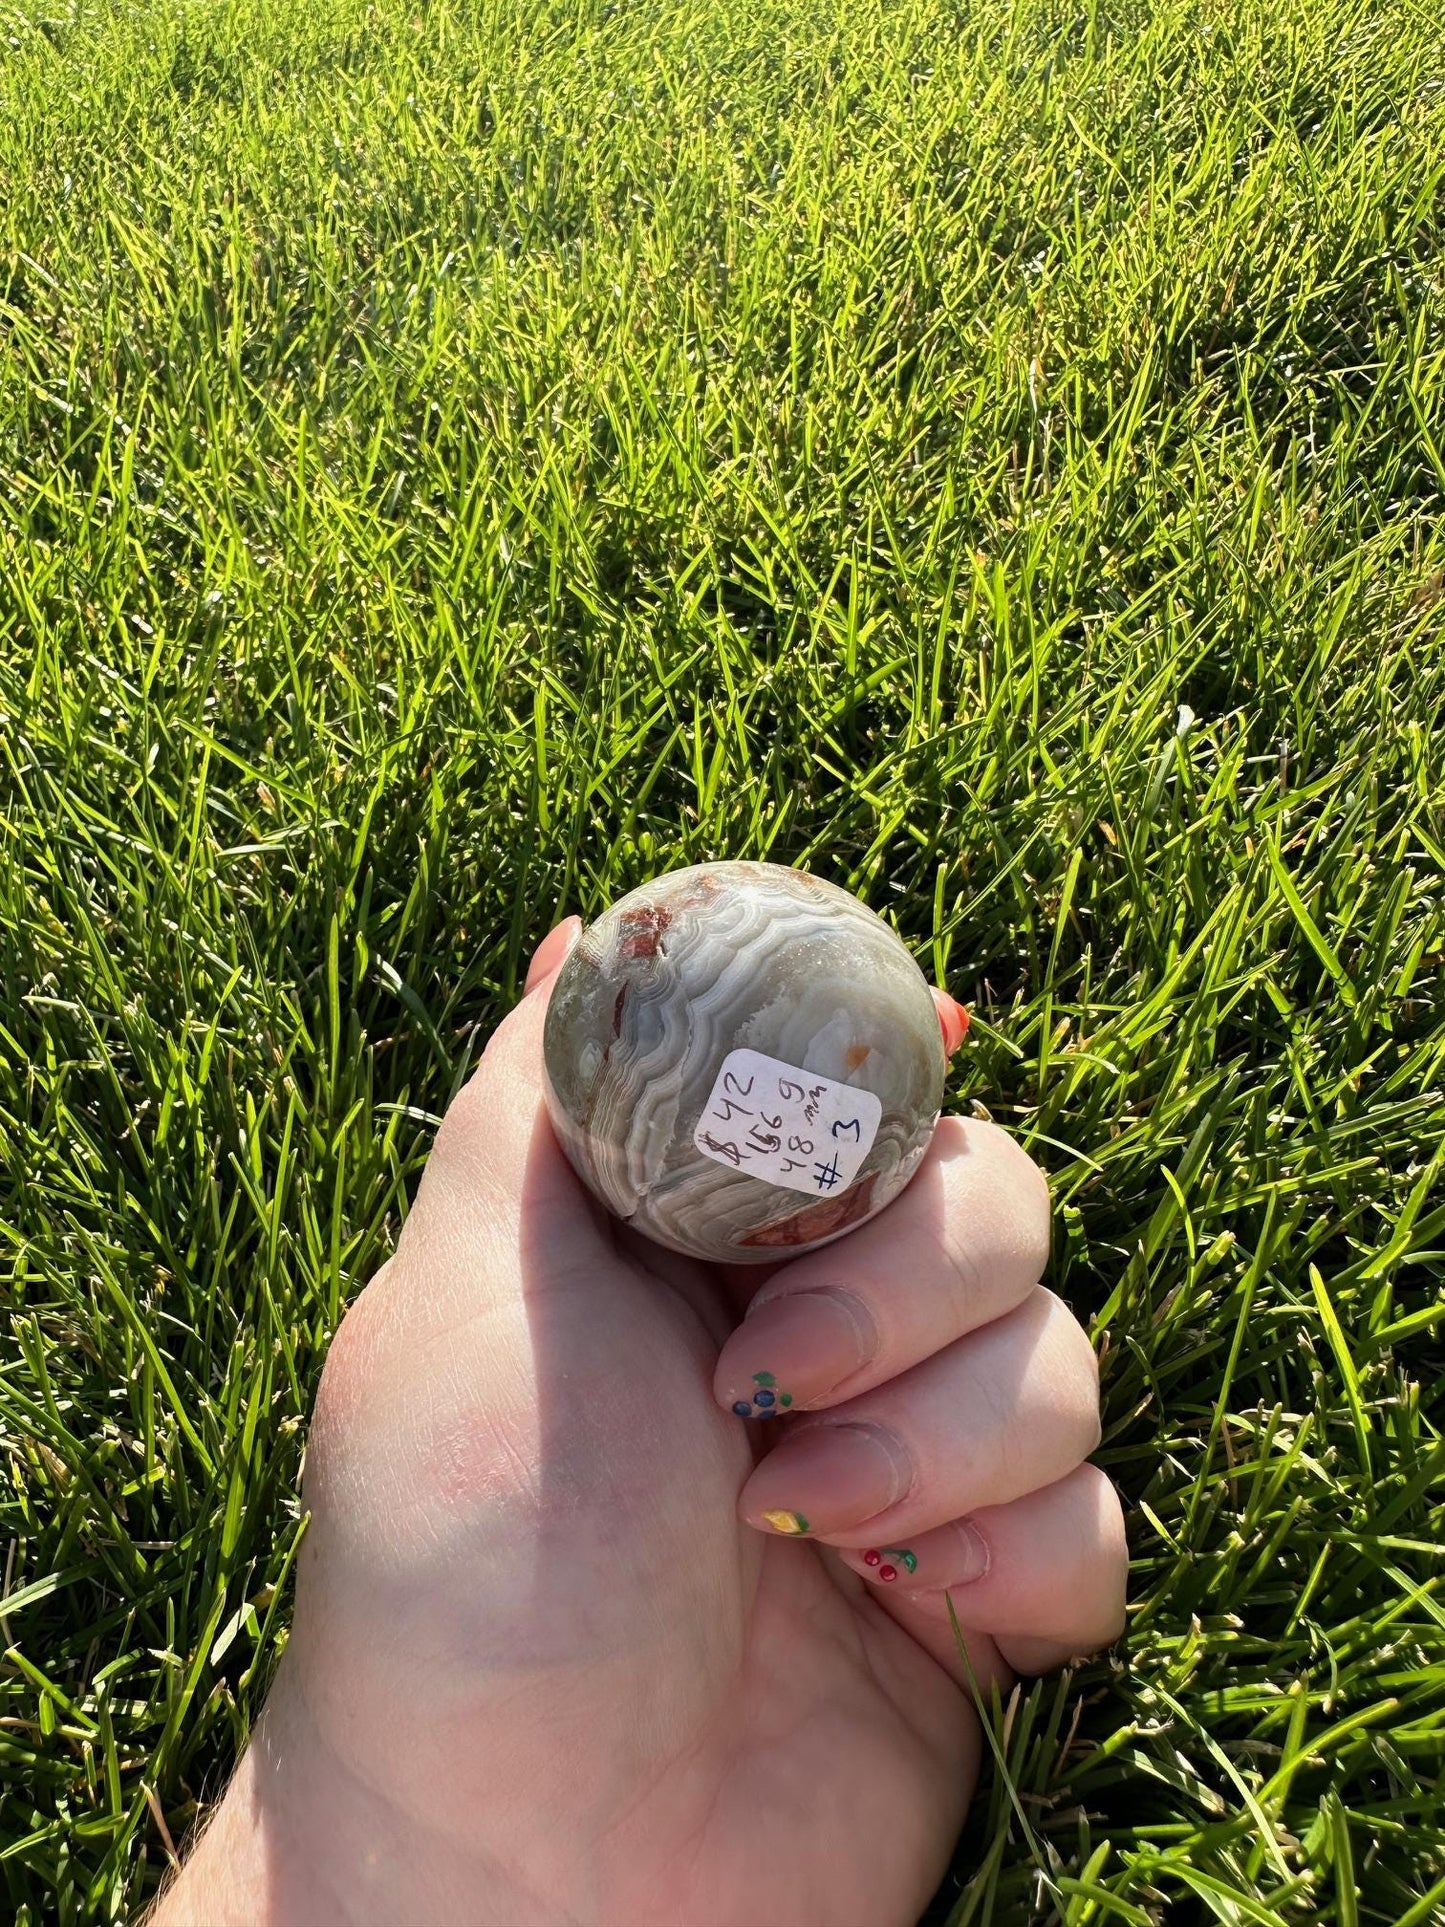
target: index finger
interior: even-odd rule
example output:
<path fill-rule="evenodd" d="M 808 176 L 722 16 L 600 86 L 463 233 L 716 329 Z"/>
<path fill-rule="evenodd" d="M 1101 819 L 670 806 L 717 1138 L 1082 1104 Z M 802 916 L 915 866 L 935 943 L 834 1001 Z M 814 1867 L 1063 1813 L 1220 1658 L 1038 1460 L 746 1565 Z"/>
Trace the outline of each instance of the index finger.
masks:
<path fill-rule="evenodd" d="M 717 1400 L 743 1417 L 775 1416 L 783 1410 L 824 1409 L 885 1382 L 1018 1306 L 1040 1281 L 1049 1253 L 1049 1194 L 1043 1173 L 1007 1133 L 989 1122 L 952 1116 L 941 1120 L 920 1169 L 898 1198 L 847 1237 L 790 1261 L 769 1275 L 720 1355 L 713 1388 Z"/>

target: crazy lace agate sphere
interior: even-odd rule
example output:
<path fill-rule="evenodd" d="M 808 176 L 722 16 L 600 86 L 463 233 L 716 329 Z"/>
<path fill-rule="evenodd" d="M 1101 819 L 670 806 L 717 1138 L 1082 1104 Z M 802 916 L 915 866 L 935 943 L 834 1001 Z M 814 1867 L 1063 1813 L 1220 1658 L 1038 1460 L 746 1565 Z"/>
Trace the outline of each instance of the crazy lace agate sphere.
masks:
<path fill-rule="evenodd" d="M 546 1100 L 556 1136 L 581 1179 L 610 1211 L 665 1247 L 707 1260 L 763 1264 L 828 1243 L 875 1215 L 901 1191 L 922 1161 L 940 1113 L 946 1063 L 939 1021 L 928 985 L 905 945 L 882 919 L 846 891 L 805 872 L 761 862 L 707 863 L 671 872 L 628 893 L 585 930 L 553 984 L 544 1030 Z"/>

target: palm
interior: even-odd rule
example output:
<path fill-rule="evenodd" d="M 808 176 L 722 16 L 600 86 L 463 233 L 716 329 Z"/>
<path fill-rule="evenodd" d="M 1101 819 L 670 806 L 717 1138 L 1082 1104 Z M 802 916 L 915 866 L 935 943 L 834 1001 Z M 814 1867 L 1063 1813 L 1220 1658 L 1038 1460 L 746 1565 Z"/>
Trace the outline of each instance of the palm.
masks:
<path fill-rule="evenodd" d="M 766 1892 L 769 1912 L 867 1927 L 913 1920 L 945 1863 L 974 1773 L 978 1729 L 962 1693 L 853 1576 L 812 1546 L 765 1540 L 736 1519 L 736 1497 L 753 1461 L 755 1436 L 714 1404 L 708 1387 L 718 1347 L 763 1271 L 725 1272 L 665 1253 L 609 1220 L 581 1191 L 541 1123 L 531 1138 L 512 1259 L 481 1265 L 425 1185 L 400 1253 L 346 1320 L 322 1385 L 306 1485 L 313 1512 L 311 1563 L 328 1598 L 313 1602 L 303 1570 L 296 1628 L 326 1627 L 310 1658 L 311 1676 L 334 1679 L 337 1735 L 359 1690 L 385 1708 L 368 1777 L 394 1785 L 398 1758 L 428 1761 L 426 1823 L 466 1841 L 498 1786 L 547 1785 L 548 1823 L 560 1839 L 598 1842 L 627 1918 L 734 1927 Z M 350 1394 L 353 1378 L 373 1390 L 361 1411 Z M 394 1522 L 378 1545 L 376 1517 Z"/>
<path fill-rule="evenodd" d="M 796 1919 L 911 1927 L 939 1878 L 959 1827 L 976 1766 L 977 1725 L 962 1696 L 934 1662 L 874 1601 L 844 1594 L 814 1551 L 767 1543 L 747 1625 L 739 1699 L 749 1709 L 742 1742 L 728 1769 L 726 1822 L 712 1840 L 708 1884 L 719 1898 L 710 1912 L 684 1916 L 721 1924 L 746 1919 L 761 1867 L 781 1912 Z"/>
<path fill-rule="evenodd" d="M 644 1839 L 669 1843 L 654 1864 L 628 1846 L 636 1916 L 734 1927 L 766 1892 L 771 1912 L 873 1927 L 916 1919 L 956 1833 L 975 1767 L 978 1728 L 962 1694 L 853 1576 L 813 1546 L 766 1539 L 738 1523 L 735 1497 L 766 1438 L 719 1411 L 708 1389 L 717 1348 L 764 1271 L 701 1266 L 645 1242 L 578 1200 L 591 1234 L 576 1222 L 531 1252 L 544 1288 L 528 1290 L 544 1462 L 562 1516 L 530 1613 L 546 1598 L 589 1637 L 574 1659 L 581 1670 L 618 1666 L 604 1715 L 574 1742 L 611 1762 L 611 1799 Z M 671 1843 L 680 1836 L 694 1845 L 682 1870 Z M 649 1799 L 659 1807 L 655 1826 L 642 1821 Z M 579 1268 L 577 1243 L 596 1238 Z M 636 1783 L 614 1769 L 630 1761 Z"/>

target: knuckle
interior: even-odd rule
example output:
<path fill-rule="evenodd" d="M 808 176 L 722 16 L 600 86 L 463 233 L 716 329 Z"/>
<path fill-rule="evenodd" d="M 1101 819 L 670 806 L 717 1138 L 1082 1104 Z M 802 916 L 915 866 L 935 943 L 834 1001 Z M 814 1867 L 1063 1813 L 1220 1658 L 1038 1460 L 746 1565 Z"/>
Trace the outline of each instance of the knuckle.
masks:
<path fill-rule="evenodd" d="M 1068 1304 L 1056 1291 L 1042 1285 L 1038 1287 L 1039 1297 L 1047 1302 L 1049 1319 L 1055 1336 L 1071 1369 L 1085 1380 L 1093 1391 L 1097 1393 L 1099 1374 L 1098 1358 L 1093 1344 L 1083 1326 Z"/>
<path fill-rule="evenodd" d="M 1103 1421 L 1092 1349 L 1086 1342 L 1084 1349 L 1091 1363 L 1087 1373 L 1080 1373 L 1077 1381 L 1079 1388 L 1078 1424 L 1083 1458 L 1092 1455 L 1101 1445 L 1103 1437 Z"/>
<path fill-rule="evenodd" d="M 977 1250 L 964 1235 L 948 1235 L 943 1252 L 946 1263 L 946 1282 L 951 1322 L 957 1330 L 969 1330 L 977 1320 L 980 1304 L 988 1304 L 995 1294 L 990 1291 L 990 1280 L 979 1258 Z"/>
<path fill-rule="evenodd" d="M 1052 1236 L 1052 1200 L 1047 1176 L 1039 1165 L 1015 1142 L 1010 1140 L 1018 1180 L 1021 1226 L 1028 1249 L 1030 1265 L 1035 1278 L 1041 1277 L 1049 1262 Z"/>
<path fill-rule="evenodd" d="M 1086 1469 L 1095 1488 L 1100 1522 L 1100 1536 L 1110 1556 L 1114 1559 L 1118 1571 L 1121 1599 L 1127 1575 L 1128 1553 L 1127 1526 L 1122 1499 L 1115 1484 L 1100 1468 L 1090 1465 Z"/>
<path fill-rule="evenodd" d="M 376 1286 L 387 1270 L 386 1266 L 347 1308 L 329 1343 L 315 1398 L 309 1432 L 308 1463 L 314 1467 L 337 1452 L 354 1424 L 371 1381 L 375 1349 Z"/>
<path fill-rule="evenodd" d="M 1043 1168 L 1015 1138 L 1005 1133 L 1014 1169 L 1022 1191 L 1026 1193 L 1033 1207 L 1042 1219 L 1048 1220 L 1052 1209 L 1051 1189 L 1047 1175 Z"/>
<path fill-rule="evenodd" d="M 1033 1281 L 1040 1279 L 1049 1262 L 1052 1230 L 1052 1201 L 1048 1178 L 1042 1168 L 1013 1135 L 996 1125 L 979 1123 L 999 1172 L 1001 1194 L 1007 1199 L 1019 1259 Z"/>
<path fill-rule="evenodd" d="M 1057 1395 L 1072 1435 L 1082 1442 L 1081 1457 L 1086 1457 L 1097 1449 L 1103 1437 L 1098 1357 L 1085 1331 L 1061 1297 L 1042 1286 L 1037 1289 L 1045 1308 Z"/>

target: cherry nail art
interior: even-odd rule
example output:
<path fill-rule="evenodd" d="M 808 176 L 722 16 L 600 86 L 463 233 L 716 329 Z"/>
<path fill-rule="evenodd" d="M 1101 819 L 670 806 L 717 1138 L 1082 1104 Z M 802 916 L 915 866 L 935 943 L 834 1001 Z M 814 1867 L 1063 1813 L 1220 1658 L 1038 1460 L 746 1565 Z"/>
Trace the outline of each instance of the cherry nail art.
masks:
<path fill-rule="evenodd" d="M 876 1569 L 878 1578 L 884 1582 L 891 1582 L 897 1579 L 900 1565 L 911 1575 L 917 1571 L 917 1556 L 910 1550 L 904 1549 L 882 1551 L 870 1547 L 861 1554 L 865 1566 Z"/>

